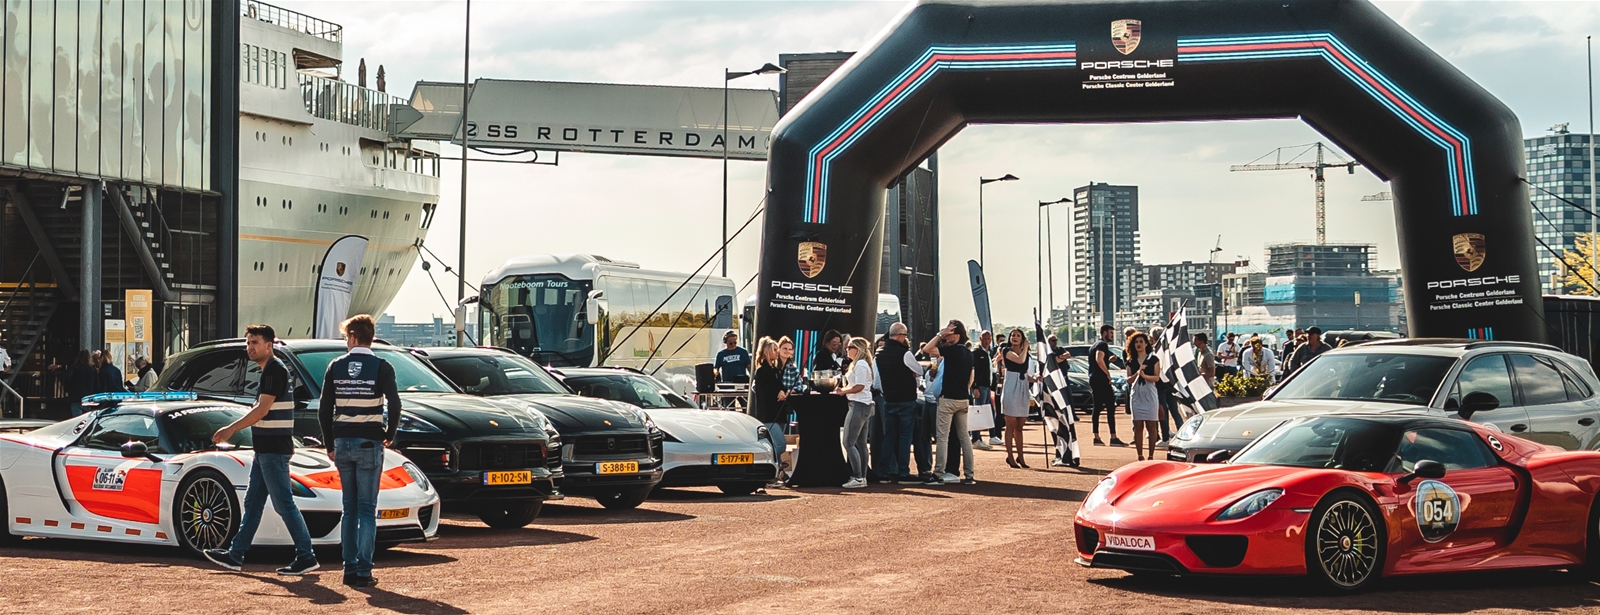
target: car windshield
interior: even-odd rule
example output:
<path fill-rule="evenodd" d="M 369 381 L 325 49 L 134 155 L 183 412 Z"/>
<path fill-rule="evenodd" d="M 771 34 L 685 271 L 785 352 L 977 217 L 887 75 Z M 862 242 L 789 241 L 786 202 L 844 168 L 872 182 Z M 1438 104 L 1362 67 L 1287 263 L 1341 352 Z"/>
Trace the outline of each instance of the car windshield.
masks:
<path fill-rule="evenodd" d="M 1388 353 L 1342 353 L 1322 355 L 1310 363 L 1270 397 L 1275 400 L 1314 399 L 1342 399 L 1427 404 L 1455 362 L 1455 357 Z"/>
<path fill-rule="evenodd" d="M 389 363 L 395 371 L 397 387 L 400 392 L 456 392 L 455 388 L 427 366 L 419 359 L 406 352 L 390 348 L 373 348 L 374 354 Z M 322 379 L 330 363 L 346 353 L 341 350 L 316 350 L 295 353 L 297 357 L 307 370 L 320 391 L 322 385 Z"/>
<path fill-rule="evenodd" d="M 1273 429 L 1244 450 L 1230 462 L 1234 464 L 1267 465 L 1313 468 L 1327 468 L 1361 472 L 1382 472 L 1389 466 L 1395 455 L 1401 429 L 1396 425 L 1372 420 L 1330 417 L 1316 417 L 1297 420 Z"/>
<path fill-rule="evenodd" d="M 177 453 L 187 453 L 213 448 L 212 437 L 217 430 L 230 424 L 246 414 L 249 409 L 233 406 L 206 406 L 179 410 L 166 414 L 167 433 Z M 235 433 L 227 442 L 233 446 L 247 448 L 253 445 L 251 429 L 244 429 Z"/>
<path fill-rule="evenodd" d="M 668 390 L 666 386 L 649 376 L 621 374 L 573 376 L 567 378 L 567 384 L 581 395 L 624 402 L 646 409 L 679 408 L 693 408 L 694 406 Z"/>
<path fill-rule="evenodd" d="M 482 355 L 439 357 L 431 359 L 435 366 L 465 392 L 477 395 L 538 394 L 569 394 L 568 390 L 561 383 L 531 360 L 499 351 L 491 351 Z"/>

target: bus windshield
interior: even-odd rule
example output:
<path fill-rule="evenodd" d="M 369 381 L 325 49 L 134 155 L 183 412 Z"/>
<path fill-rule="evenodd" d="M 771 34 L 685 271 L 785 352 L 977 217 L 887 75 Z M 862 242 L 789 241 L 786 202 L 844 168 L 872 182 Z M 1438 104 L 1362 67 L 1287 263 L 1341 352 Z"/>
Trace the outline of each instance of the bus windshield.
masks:
<path fill-rule="evenodd" d="M 481 318 L 490 339 L 542 364 L 554 366 L 586 366 L 592 361 L 594 343 L 594 328 L 587 320 L 585 301 L 591 288 L 589 280 L 575 281 L 555 273 L 509 277 L 485 291 L 481 307 Z"/>

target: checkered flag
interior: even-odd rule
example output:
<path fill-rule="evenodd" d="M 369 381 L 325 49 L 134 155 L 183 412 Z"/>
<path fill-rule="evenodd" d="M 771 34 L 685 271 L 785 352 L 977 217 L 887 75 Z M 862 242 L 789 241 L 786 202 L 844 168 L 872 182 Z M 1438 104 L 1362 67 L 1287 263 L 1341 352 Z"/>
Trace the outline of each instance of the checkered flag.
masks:
<path fill-rule="evenodd" d="M 1069 462 L 1081 458 L 1079 445 L 1075 435 L 1075 414 L 1070 402 L 1070 397 L 1065 369 L 1048 369 L 1055 359 L 1041 325 L 1036 316 L 1037 355 L 1041 371 L 1039 383 L 1035 386 L 1035 396 L 1038 400 L 1047 431 L 1054 435 L 1057 459 Z"/>
<path fill-rule="evenodd" d="M 1160 360 L 1163 367 L 1160 380 L 1170 385 L 1185 420 L 1196 413 L 1217 408 L 1217 403 L 1213 390 L 1199 374 L 1195 359 L 1195 352 L 1187 328 L 1186 308 L 1180 308 L 1174 315 L 1156 345 L 1154 353 Z"/>

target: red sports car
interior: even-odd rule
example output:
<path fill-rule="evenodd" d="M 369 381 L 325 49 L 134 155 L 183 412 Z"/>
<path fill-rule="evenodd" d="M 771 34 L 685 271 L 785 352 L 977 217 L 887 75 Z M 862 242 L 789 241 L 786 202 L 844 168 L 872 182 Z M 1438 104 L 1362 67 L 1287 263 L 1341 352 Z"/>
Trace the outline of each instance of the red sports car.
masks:
<path fill-rule="evenodd" d="M 1092 491 L 1075 517 L 1075 536 L 1081 564 L 1126 570 L 1136 574 L 1309 575 L 1342 592 L 1364 589 L 1382 576 L 1521 568 L 1563 568 L 1600 563 L 1600 452 L 1569 452 L 1510 436 L 1478 424 L 1418 415 L 1345 414 L 1301 417 L 1279 425 L 1225 463 L 1200 464 L 1160 461 L 1133 463 L 1112 473 Z"/>

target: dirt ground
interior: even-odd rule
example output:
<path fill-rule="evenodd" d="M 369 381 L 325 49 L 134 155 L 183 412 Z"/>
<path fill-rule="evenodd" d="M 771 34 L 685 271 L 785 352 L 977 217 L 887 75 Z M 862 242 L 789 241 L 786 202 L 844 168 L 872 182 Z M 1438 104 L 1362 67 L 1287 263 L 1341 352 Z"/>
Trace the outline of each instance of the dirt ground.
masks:
<path fill-rule="evenodd" d="M 1039 428 L 1033 425 L 1029 471 L 1006 467 L 1002 451 L 978 451 L 978 486 L 910 487 L 878 484 L 862 490 L 804 489 L 729 499 L 712 489 L 671 489 L 634 511 L 612 512 L 579 498 L 547 506 L 534 525 L 515 531 L 492 530 L 470 517 L 447 517 L 436 542 L 401 547 L 377 558 L 378 588 L 358 591 L 342 586 L 337 551 L 320 553 L 325 570 L 297 580 L 270 572 L 290 558 L 288 551 L 260 551 L 244 573 L 222 571 L 171 548 L 147 548 L 53 539 L 29 539 L 18 548 L 0 550 L 0 612 L 119 612 L 676 613 L 1240 613 L 1321 612 L 1397 613 L 1596 612 L 1600 607 L 1600 586 L 1577 573 L 1548 572 L 1437 577 L 1388 582 L 1376 591 L 1355 597 L 1320 596 L 1297 580 L 1134 579 L 1121 572 L 1085 569 L 1073 563 L 1070 523 L 1080 501 L 1106 471 L 1133 460 L 1133 450 L 1088 446 L 1083 470 L 1046 470 Z"/>

